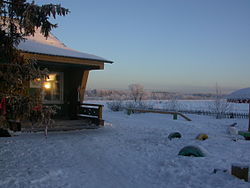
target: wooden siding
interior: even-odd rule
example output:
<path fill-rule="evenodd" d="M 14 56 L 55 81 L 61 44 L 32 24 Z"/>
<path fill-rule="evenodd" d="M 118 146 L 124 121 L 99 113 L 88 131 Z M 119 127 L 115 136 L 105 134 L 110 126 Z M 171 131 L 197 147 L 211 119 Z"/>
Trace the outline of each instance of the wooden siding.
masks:
<path fill-rule="evenodd" d="M 92 69 L 104 69 L 104 62 L 93 60 L 82 59 L 70 57 L 55 56 L 42 54 L 38 54 L 32 53 L 22 52 L 21 54 L 27 59 L 33 59 L 43 61 L 52 62 L 65 63 L 70 64 L 87 65 L 97 67 Z"/>

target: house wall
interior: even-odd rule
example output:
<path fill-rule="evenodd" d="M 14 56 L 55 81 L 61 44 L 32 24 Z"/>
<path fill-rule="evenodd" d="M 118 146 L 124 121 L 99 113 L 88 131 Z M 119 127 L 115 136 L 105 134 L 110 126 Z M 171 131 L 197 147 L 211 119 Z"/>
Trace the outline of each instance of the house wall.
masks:
<path fill-rule="evenodd" d="M 78 98 L 78 89 L 82 82 L 82 79 L 84 71 L 89 71 L 91 67 L 86 67 L 74 65 L 60 64 L 54 64 L 50 62 L 39 62 L 40 67 L 42 68 L 46 68 L 51 72 L 62 72 L 63 74 L 63 103 L 61 104 L 55 104 L 60 108 L 57 113 L 56 118 L 65 119 L 76 119 L 77 117 Z"/>
<path fill-rule="evenodd" d="M 67 113 L 70 119 L 76 119 L 78 102 L 78 89 L 81 84 L 82 77 L 83 73 L 83 70 L 76 69 L 74 68 L 70 68 L 64 72 L 64 98 L 65 108 L 66 108 L 68 112 Z"/>

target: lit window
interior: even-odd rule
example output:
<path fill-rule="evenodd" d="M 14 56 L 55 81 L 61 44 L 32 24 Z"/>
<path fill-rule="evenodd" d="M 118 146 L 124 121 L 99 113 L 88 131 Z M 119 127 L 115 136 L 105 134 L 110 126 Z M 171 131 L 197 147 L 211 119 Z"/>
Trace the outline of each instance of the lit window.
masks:
<path fill-rule="evenodd" d="M 51 73 L 47 79 L 43 82 L 43 95 L 44 103 L 61 103 L 63 100 L 63 84 L 62 86 L 63 80 L 63 74 L 61 73 Z"/>

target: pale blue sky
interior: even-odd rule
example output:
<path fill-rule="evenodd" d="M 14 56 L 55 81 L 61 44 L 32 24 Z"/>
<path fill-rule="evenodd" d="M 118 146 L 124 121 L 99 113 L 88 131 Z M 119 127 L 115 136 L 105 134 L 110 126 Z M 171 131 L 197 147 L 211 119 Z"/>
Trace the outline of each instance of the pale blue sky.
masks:
<path fill-rule="evenodd" d="M 65 0 L 41 1 L 36 2 L 45 2 L 60 3 L 71 10 L 71 14 L 63 18 L 58 18 L 55 22 L 59 23 L 59 27 L 52 32 L 68 46 L 80 51 L 94 54 L 115 62 L 111 65 L 107 64 L 104 71 L 92 71 L 89 77 L 88 88 L 102 88 L 125 89 L 132 83 L 140 83 L 147 89 L 170 91 L 197 92 L 213 91 L 215 86 L 216 82 L 226 91 L 250 86 L 250 0 L 104 0 Z"/>

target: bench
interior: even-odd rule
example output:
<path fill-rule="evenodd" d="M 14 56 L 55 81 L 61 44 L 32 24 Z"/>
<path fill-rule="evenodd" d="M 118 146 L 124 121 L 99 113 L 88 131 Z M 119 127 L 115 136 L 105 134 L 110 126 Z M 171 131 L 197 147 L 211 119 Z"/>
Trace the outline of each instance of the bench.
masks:
<path fill-rule="evenodd" d="M 127 108 L 127 110 L 132 112 L 132 113 L 136 112 L 149 113 L 154 113 L 165 114 L 169 114 L 173 115 L 173 119 L 175 120 L 177 119 L 177 115 L 178 115 L 184 118 L 185 120 L 190 121 L 192 120 L 183 114 L 179 112 L 170 112 L 166 111 L 154 110 L 147 110 L 137 109 Z"/>

